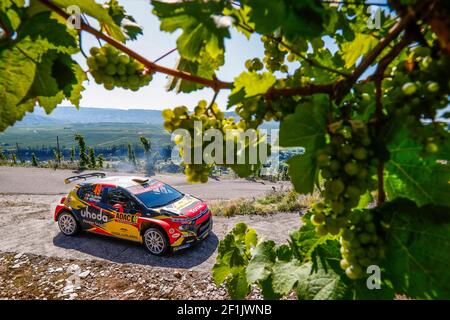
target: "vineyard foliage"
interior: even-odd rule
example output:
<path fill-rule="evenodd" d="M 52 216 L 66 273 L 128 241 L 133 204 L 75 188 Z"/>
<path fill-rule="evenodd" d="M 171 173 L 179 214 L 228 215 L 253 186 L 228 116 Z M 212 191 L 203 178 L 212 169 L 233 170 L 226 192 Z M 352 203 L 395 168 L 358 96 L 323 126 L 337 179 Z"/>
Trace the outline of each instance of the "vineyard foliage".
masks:
<path fill-rule="evenodd" d="M 243 299 L 256 284 L 267 299 L 278 299 L 293 293 L 300 299 L 391 299 L 399 294 L 414 298 L 450 298 L 450 154 L 448 98 L 450 91 L 450 4 L 443 0 L 413 0 L 389 1 L 371 14 L 365 1 L 228 0 L 152 1 L 152 13 L 159 18 L 161 31 L 179 34 L 176 44 L 180 59 L 173 69 L 160 66 L 126 47 L 126 42 L 137 39 L 143 31 L 116 0 L 110 0 L 101 5 L 92 0 L 0 0 L 0 132 L 12 125 L 39 104 L 49 113 L 66 98 L 78 106 L 88 74 L 110 91 L 115 87 L 136 90 L 151 84 L 153 72 L 161 72 L 170 76 L 168 90 L 187 93 L 207 87 L 216 92 L 229 90 L 228 108 L 234 108 L 240 119 L 227 118 L 214 101 L 200 101 L 197 106 L 181 106 L 163 111 L 166 131 L 172 132 L 182 127 L 193 133 L 194 121 L 201 121 L 205 128 L 244 130 L 257 129 L 265 121 L 280 122 L 280 145 L 284 147 L 305 147 L 305 154 L 292 157 L 288 162 L 290 178 L 296 191 L 304 195 L 320 188 L 322 198 L 303 216 L 301 228 L 291 233 L 287 244 L 279 244 L 259 238 L 255 231 L 240 223 L 219 243 L 217 262 L 213 269 L 214 281 L 225 284 L 232 298 Z M 248 60 L 231 83 L 218 79 L 215 72 L 225 64 L 226 41 L 232 36 L 231 28 L 247 37 L 257 37 L 264 44 L 264 56 Z M 89 33 L 105 43 L 101 48 L 91 48 L 87 58 L 88 70 L 83 70 L 72 57 L 82 49 L 82 37 Z M 185 164 L 185 172 L 190 182 L 207 182 L 213 164 Z M 69 28 L 66 22 L 71 14 L 64 10 L 76 4 L 83 14 L 98 21 L 97 30 L 82 19 L 80 29 Z M 255 164 L 226 164 L 241 176 L 251 175 L 259 169 L 262 160 Z M 266 143 L 258 131 L 256 145 Z M 178 136 L 174 141 L 181 144 L 184 140 Z"/>

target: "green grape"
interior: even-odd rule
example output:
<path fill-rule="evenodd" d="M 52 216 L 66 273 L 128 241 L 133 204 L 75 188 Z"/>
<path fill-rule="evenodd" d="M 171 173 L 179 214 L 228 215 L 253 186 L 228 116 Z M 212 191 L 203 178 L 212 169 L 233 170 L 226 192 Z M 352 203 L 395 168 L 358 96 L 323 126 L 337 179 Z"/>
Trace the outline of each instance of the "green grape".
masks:
<path fill-rule="evenodd" d="M 416 84 L 409 82 L 407 83 L 406 83 L 402 86 L 402 90 L 405 95 L 411 95 L 415 93 L 417 89 L 417 88 Z"/>
<path fill-rule="evenodd" d="M 100 49 L 96 47 L 92 47 L 89 52 L 90 52 L 90 53 L 91 56 L 95 56 L 101 52 L 101 50 Z"/>
<path fill-rule="evenodd" d="M 316 232 L 319 236 L 323 236 L 327 234 L 328 234 L 328 230 L 326 226 L 327 225 L 320 225 L 316 227 Z"/>
<path fill-rule="evenodd" d="M 437 82 L 431 81 L 427 83 L 427 90 L 432 93 L 438 92 L 440 88 L 439 89 L 439 84 Z"/>
<path fill-rule="evenodd" d="M 95 55 L 95 61 L 99 67 L 101 67 L 106 66 L 106 65 L 108 62 L 107 58 L 105 56 L 101 55 L 97 55 L 96 57 Z"/>
<path fill-rule="evenodd" d="M 343 270 L 347 270 L 345 269 L 349 268 L 350 264 L 349 263 L 346 259 L 341 259 L 340 262 L 340 266 Z"/>
<path fill-rule="evenodd" d="M 354 176 L 358 174 L 359 170 L 357 163 L 349 162 L 345 164 L 344 169 L 347 174 L 351 176 Z"/>
<path fill-rule="evenodd" d="M 111 75 L 111 76 L 115 75 L 117 70 L 115 65 L 113 64 L 107 64 L 105 68 L 105 72 L 107 75 Z"/>
<path fill-rule="evenodd" d="M 342 193 L 345 189 L 345 184 L 340 180 L 333 180 L 330 185 L 330 189 L 334 195 L 335 194 L 338 195 Z"/>
<path fill-rule="evenodd" d="M 124 54 L 120 54 L 119 57 L 119 63 L 124 64 L 122 65 L 126 65 L 130 63 L 130 57 L 128 55 Z"/>
<path fill-rule="evenodd" d="M 355 280 L 356 280 L 362 277 L 363 273 L 361 267 L 357 265 L 350 265 L 345 271 L 346 274 L 350 279 Z"/>
<path fill-rule="evenodd" d="M 322 213 L 318 212 L 311 216 L 311 222 L 316 226 L 320 225 L 325 222 L 325 217 Z"/>
<path fill-rule="evenodd" d="M 430 154 L 433 154 L 438 152 L 439 150 L 439 146 L 438 148 L 437 144 L 430 142 L 431 143 L 427 143 L 426 148 L 426 152 Z"/>
<path fill-rule="evenodd" d="M 126 75 L 127 71 L 126 65 L 124 64 L 119 64 L 118 66 L 117 64 L 116 70 L 117 74 L 121 76 Z"/>
<path fill-rule="evenodd" d="M 358 160 L 363 160 L 367 158 L 367 150 L 365 148 L 361 147 L 357 148 L 353 151 L 353 157 Z"/>

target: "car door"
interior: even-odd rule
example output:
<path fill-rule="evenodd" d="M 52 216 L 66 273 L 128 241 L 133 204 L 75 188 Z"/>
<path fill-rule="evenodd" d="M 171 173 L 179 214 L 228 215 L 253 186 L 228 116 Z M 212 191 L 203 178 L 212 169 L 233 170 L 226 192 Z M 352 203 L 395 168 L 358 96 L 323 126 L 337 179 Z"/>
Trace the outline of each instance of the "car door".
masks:
<path fill-rule="evenodd" d="M 105 208 L 106 209 L 114 214 L 114 223 L 109 225 L 109 232 L 118 237 L 136 241 L 140 241 L 140 235 L 138 227 L 138 220 L 141 215 L 140 205 L 122 188 L 118 188 L 110 187 L 105 190 L 104 198 Z"/>
<path fill-rule="evenodd" d="M 87 185 L 80 187 L 77 194 L 80 200 L 80 201 L 76 206 L 72 206 L 74 212 L 77 218 L 80 222 L 83 229 L 87 229 L 88 231 L 97 232 L 98 228 L 102 228 L 112 221 L 113 216 L 103 209 L 101 205 L 102 196 L 101 191 L 101 185 Z"/>

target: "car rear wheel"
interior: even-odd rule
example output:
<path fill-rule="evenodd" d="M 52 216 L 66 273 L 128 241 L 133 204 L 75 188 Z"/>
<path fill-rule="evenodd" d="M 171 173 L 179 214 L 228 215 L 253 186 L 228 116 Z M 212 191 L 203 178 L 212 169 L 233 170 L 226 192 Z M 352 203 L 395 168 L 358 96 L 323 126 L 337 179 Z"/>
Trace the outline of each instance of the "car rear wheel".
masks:
<path fill-rule="evenodd" d="M 71 236 L 76 235 L 79 231 L 79 227 L 77 222 L 75 218 L 72 214 L 68 212 L 63 212 L 65 213 L 60 214 L 58 218 L 58 225 L 62 233 L 67 236 Z"/>
<path fill-rule="evenodd" d="M 165 254 L 169 251 L 169 243 L 167 237 L 163 231 L 158 228 L 151 227 L 144 232 L 144 243 L 146 247 L 152 254 L 156 255 L 161 256 Z"/>

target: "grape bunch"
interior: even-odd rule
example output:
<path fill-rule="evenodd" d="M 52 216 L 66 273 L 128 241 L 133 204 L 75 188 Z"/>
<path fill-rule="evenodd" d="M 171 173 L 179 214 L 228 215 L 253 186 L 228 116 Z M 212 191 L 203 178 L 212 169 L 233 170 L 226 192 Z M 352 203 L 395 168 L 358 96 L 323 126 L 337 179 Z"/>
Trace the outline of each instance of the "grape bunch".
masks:
<path fill-rule="evenodd" d="M 104 88 L 108 90 L 112 90 L 116 87 L 137 91 L 140 87 L 148 85 L 152 79 L 152 74 L 147 71 L 142 64 L 113 47 L 109 45 L 106 45 L 100 48 L 94 47 L 90 49 L 91 56 L 86 60 L 91 74 L 97 84 L 103 84 Z"/>
<path fill-rule="evenodd" d="M 364 274 L 363 270 L 372 265 L 377 264 L 380 260 L 384 258 L 385 252 L 383 239 L 379 225 L 376 220 L 373 211 L 368 209 L 362 210 L 354 210 L 349 218 L 347 227 L 343 231 L 340 239 L 342 260 L 340 262 L 341 267 L 349 278 L 355 280 L 361 278 Z"/>
<path fill-rule="evenodd" d="M 371 177 L 375 173 L 377 161 L 371 148 L 372 140 L 369 133 L 369 129 L 366 124 L 360 121 L 351 120 L 347 122 L 340 121 L 331 125 L 332 131 L 330 141 L 325 147 L 317 152 L 316 157 L 317 164 L 321 171 L 321 175 L 325 181 L 322 195 L 324 199 L 324 203 L 318 203 L 313 208 L 313 214 L 311 219 L 316 228 L 317 234 L 324 235 L 328 233 L 336 236 L 342 229 L 346 227 L 348 217 L 352 209 L 358 206 L 361 196 L 368 191 L 376 188 L 376 180 Z"/>
<path fill-rule="evenodd" d="M 246 69 L 251 72 L 254 71 L 259 71 L 263 69 L 265 67 L 259 58 L 253 58 L 255 59 L 250 59 L 246 60 L 245 65 Z"/>
<path fill-rule="evenodd" d="M 272 71 L 270 72 L 280 71 L 284 73 L 288 73 L 288 65 L 284 64 L 285 58 L 287 54 L 287 50 L 284 46 L 280 45 L 278 41 L 269 36 L 263 35 L 260 40 L 263 42 L 265 51 L 264 50 L 265 56 L 263 61 L 266 66 L 267 70 Z"/>
<path fill-rule="evenodd" d="M 390 114 L 398 118 L 409 127 L 413 137 L 424 145 L 424 151 L 429 154 L 437 152 L 440 140 L 445 136 L 446 124 L 442 122 L 434 121 L 440 110 L 445 109 L 448 104 L 448 96 L 450 93 L 450 83 L 448 80 L 448 71 L 450 68 L 450 58 L 446 55 L 436 56 L 432 56 L 430 49 L 425 47 L 416 47 L 411 52 L 408 60 L 402 62 L 391 71 L 391 81 L 387 81 L 388 91 L 385 103 Z M 424 125 L 424 121 L 433 121 L 433 130 L 428 130 Z"/>
<path fill-rule="evenodd" d="M 201 122 L 203 132 L 201 132 L 202 136 L 206 130 L 213 128 L 217 129 L 224 133 L 227 129 L 239 129 L 238 125 L 232 117 L 226 119 L 224 113 L 218 107 L 216 103 L 209 107 L 206 101 L 201 100 L 195 108 L 193 112 L 189 112 L 188 108 L 184 106 L 177 107 L 174 109 L 165 109 L 162 113 L 164 120 L 164 128 L 168 131 L 172 133 L 177 129 L 185 129 L 189 134 L 191 138 L 191 142 L 190 147 L 192 151 L 188 163 L 184 163 L 185 173 L 189 182 L 196 183 L 200 182 L 205 183 L 214 166 L 205 162 L 205 158 L 202 157 L 202 163 L 194 163 L 194 152 L 201 152 L 203 156 L 208 156 L 204 153 L 204 149 L 210 142 L 203 142 L 200 148 L 195 148 L 194 141 L 194 130 L 196 121 Z M 180 156 L 183 156 L 184 151 L 183 146 L 185 137 L 177 134 L 174 138 L 174 142 L 180 146 Z"/>

